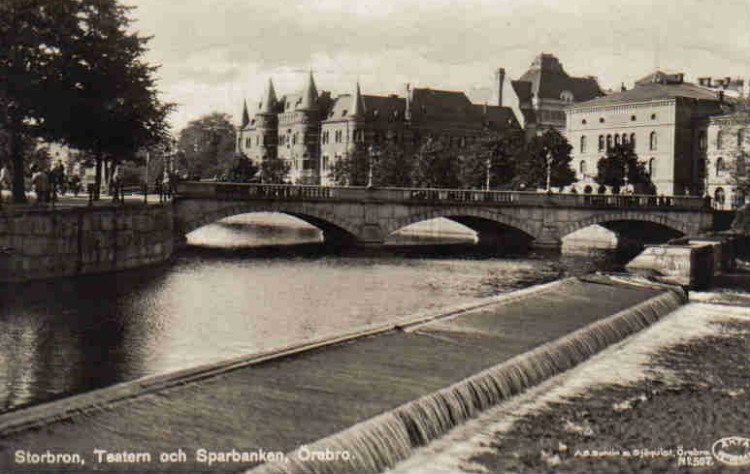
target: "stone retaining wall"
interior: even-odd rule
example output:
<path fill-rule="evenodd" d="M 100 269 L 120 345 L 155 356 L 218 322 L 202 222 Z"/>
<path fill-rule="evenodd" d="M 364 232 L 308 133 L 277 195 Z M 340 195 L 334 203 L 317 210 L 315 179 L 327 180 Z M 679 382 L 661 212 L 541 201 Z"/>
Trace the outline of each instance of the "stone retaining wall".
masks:
<path fill-rule="evenodd" d="M 31 209 L 0 212 L 0 282 L 16 282 L 37 279 L 115 271 L 161 263 L 169 259 L 173 251 L 173 221 L 171 204 L 164 205 L 59 209 Z"/>

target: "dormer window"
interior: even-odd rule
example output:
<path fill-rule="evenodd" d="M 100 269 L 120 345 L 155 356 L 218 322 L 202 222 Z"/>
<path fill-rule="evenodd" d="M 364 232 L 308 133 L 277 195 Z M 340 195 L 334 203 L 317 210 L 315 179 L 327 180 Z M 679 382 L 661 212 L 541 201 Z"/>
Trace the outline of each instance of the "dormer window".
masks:
<path fill-rule="evenodd" d="M 567 90 L 565 90 L 561 92 L 560 96 L 560 100 L 561 100 L 566 103 L 572 103 L 574 100 L 574 96 L 572 92 Z"/>

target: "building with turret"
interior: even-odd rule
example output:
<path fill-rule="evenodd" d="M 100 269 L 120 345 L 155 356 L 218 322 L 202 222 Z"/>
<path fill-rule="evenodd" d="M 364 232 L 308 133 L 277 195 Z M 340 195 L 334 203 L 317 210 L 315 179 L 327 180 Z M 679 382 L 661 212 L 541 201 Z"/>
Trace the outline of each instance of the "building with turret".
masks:
<path fill-rule="evenodd" d="M 524 120 L 524 127 L 528 138 L 543 133 L 547 130 L 554 129 L 564 134 L 566 122 L 565 108 L 572 104 L 588 101 L 605 95 L 595 78 L 591 76 L 583 77 L 573 77 L 568 75 L 557 57 L 551 54 L 542 53 L 536 57 L 530 67 L 518 80 L 510 81 L 517 96 L 519 107 Z"/>
<path fill-rule="evenodd" d="M 440 139 L 457 149 L 466 146 L 488 131 L 520 130 L 520 126 L 512 110 L 502 105 L 502 84 L 505 71 L 499 70 L 495 104 L 473 104 L 463 92 L 407 87 L 403 97 L 393 94 L 381 96 L 363 94 L 357 83 L 352 94 L 340 94 L 333 99 L 328 91 L 318 92 L 312 73 L 308 77 L 303 91 L 298 94 L 289 94 L 277 99 L 271 80 L 253 116 L 243 110 L 243 122 L 238 134 L 237 149 L 258 164 L 267 159 L 277 158 L 287 161 L 290 166 L 289 181 L 295 183 L 331 184 L 331 171 L 335 162 L 358 150 L 368 151 L 388 143 L 397 144 L 408 152 L 413 151 L 428 139 Z"/>

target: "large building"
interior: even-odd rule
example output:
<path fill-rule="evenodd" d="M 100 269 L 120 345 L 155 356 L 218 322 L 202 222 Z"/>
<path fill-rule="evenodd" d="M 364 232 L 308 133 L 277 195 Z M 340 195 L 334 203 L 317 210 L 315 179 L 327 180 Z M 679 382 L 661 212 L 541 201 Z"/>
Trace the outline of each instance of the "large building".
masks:
<path fill-rule="evenodd" d="M 311 73 L 302 93 L 277 97 L 271 80 L 253 117 L 245 113 L 238 137 L 238 149 L 257 163 L 270 158 L 279 158 L 290 163 L 290 182 L 331 184 L 330 174 L 334 163 L 358 149 L 365 150 L 390 142 L 395 143 L 407 150 L 413 150 L 427 139 L 438 137 L 458 149 L 465 146 L 487 131 L 519 130 L 520 126 L 512 110 L 502 105 L 503 69 L 498 69 L 494 104 L 474 104 L 461 92 L 407 87 L 403 98 L 396 95 L 379 96 L 362 94 L 358 83 L 353 92 L 332 98 L 329 92 L 318 92 Z"/>
<path fill-rule="evenodd" d="M 528 137 L 540 134 L 550 129 L 554 129 L 562 133 L 565 131 L 566 123 L 565 109 L 568 105 L 588 101 L 604 94 L 594 77 L 573 77 L 568 75 L 559 61 L 554 55 L 543 53 L 536 57 L 528 70 L 518 80 L 510 81 L 518 98 L 519 108 L 523 116 L 524 122 L 524 127 Z"/>
<path fill-rule="evenodd" d="M 593 179 L 597 172 L 597 163 L 611 147 L 619 143 L 632 143 L 639 158 L 645 165 L 658 194 L 671 195 L 702 195 L 707 191 L 702 172 L 709 148 L 707 136 L 718 131 L 716 119 L 731 110 L 731 105 L 724 92 L 685 82 L 683 74 L 668 74 L 658 71 L 638 81 L 633 88 L 584 102 L 567 106 L 566 136 L 573 147 L 572 155 L 579 182 L 577 186 L 579 191 L 596 192 L 598 187 Z"/>

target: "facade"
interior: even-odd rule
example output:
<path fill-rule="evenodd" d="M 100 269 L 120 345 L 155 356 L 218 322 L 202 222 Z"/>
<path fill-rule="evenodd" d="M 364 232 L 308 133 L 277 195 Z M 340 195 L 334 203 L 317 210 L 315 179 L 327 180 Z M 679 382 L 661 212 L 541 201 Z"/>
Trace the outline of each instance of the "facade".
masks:
<path fill-rule="evenodd" d="M 414 150 L 427 139 L 440 138 L 458 149 L 466 146 L 486 131 L 520 130 L 520 126 L 511 108 L 502 106 L 502 85 L 504 71 L 499 69 L 495 104 L 474 104 L 461 92 L 407 87 L 403 98 L 397 95 L 379 96 L 362 94 L 358 83 L 353 94 L 343 94 L 334 98 L 327 92 L 318 93 L 311 73 L 302 94 L 287 95 L 278 100 L 271 80 L 253 118 L 243 112 L 243 123 L 238 134 L 238 150 L 257 163 L 270 158 L 279 158 L 290 163 L 290 181 L 294 183 L 331 184 L 330 174 L 334 163 L 358 149 L 366 151 L 389 142 L 399 145 L 408 152 Z"/>
<path fill-rule="evenodd" d="M 711 118 L 726 113 L 730 105 L 722 93 L 684 81 L 684 74 L 668 74 L 658 71 L 636 82 L 634 88 L 569 106 L 566 110 L 567 119 L 565 133 L 573 149 L 571 154 L 579 182 L 576 191 L 597 192 L 599 187 L 594 182 L 599 159 L 606 155 L 608 149 L 619 143 L 633 143 L 639 159 L 644 163 L 658 194 L 671 195 L 704 195 L 705 186 L 700 178 L 701 159 L 705 159 L 705 142 Z"/>
<path fill-rule="evenodd" d="M 567 74 L 559 61 L 554 55 L 543 53 L 536 57 L 529 69 L 517 80 L 511 82 L 518 99 L 520 109 L 524 119 L 524 127 L 529 138 L 535 135 L 541 134 L 550 129 L 554 129 L 561 133 L 565 132 L 566 122 L 565 109 L 568 105 L 587 101 L 604 95 L 595 78 L 590 76 L 586 77 L 572 77 Z"/>
<path fill-rule="evenodd" d="M 745 117 L 741 119 L 729 112 L 724 114 L 713 116 L 700 125 L 698 132 L 699 154 L 699 165 L 696 180 L 703 181 L 707 194 L 712 197 L 715 207 L 723 209 L 737 209 L 746 203 L 746 197 L 744 191 L 738 188 L 734 178 L 737 174 L 742 175 L 746 174 L 745 159 L 750 148 L 747 144 L 750 131 L 750 124 Z"/>

